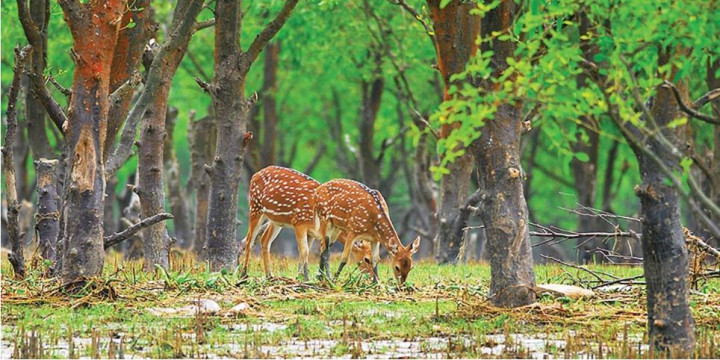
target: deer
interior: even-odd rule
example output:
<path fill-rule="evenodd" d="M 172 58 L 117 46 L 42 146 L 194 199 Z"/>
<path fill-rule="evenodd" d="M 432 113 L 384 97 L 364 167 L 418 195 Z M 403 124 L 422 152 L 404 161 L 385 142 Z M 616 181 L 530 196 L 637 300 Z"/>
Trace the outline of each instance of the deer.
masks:
<path fill-rule="evenodd" d="M 245 256 L 242 277 L 246 277 L 252 246 L 266 219 L 268 224 L 262 235 L 261 244 L 263 265 L 267 277 L 272 277 L 269 265 L 269 250 L 273 242 L 283 228 L 294 228 L 301 263 L 299 268 L 307 282 L 308 278 L 308 257 L 309 253 L 308 236 L 319 239 L 318 224 L 315 218 L 313 192 L 321 184 L 311 177 L 295 170 L 278 166 L 268 166 L 255 173 L 251 179 L 249 189 L 249 211 L 248 232 L 244 240 L 245 250 Z M 354 258 L 361 262 L 361 269 L 372 274 L 372 255 L 370 245 L 347 243 L 344 236 L 341 241 L 348 250 L 352 252 Z"/>
<path fill-rule="evenodd" d="M 390 218 L 388 207 L 380 192 L 354 180 L 342 179 L 335 179 L 319 186 L 314 192 L 315 215 L 318 220 L 318 227 L 319 235 L 329 244 L 335 239 L 344 238 L 345 242 L 364 241 L 372 243 L 375 262 L 377 264 L 380 243 L 386 248 L 391 257 L 392 268 L 399 285 L 404 284 L 412 267 L 412 255 L 418 251 L 420 243 L 420 237 L 416 238 L 411 244 L 406 247 L 402 244 Z M 335 278 L 339 276 L 350 255 L 350 249 L 345 246 Z M 374 274 L 378 274 L 375 265 Z"/>

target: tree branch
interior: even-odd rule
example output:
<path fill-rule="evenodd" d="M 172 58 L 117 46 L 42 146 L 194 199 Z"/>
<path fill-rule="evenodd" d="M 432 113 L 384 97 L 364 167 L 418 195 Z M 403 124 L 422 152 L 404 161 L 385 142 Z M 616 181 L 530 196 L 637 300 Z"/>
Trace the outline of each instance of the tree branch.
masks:
<path fill-rule="evenodd" d="M 286 0 L 286 1 L 283 7 L 276 16 L 255 38 L 246 52 L 242 55 L 241 68 L 244 71 L 248 71 L 251 64 L 255 61 L 259 54 L 265 46 L 279 31 L 283 26 L 289 17 L 292 11 L 299 1 L 300 0 Z"/>
<path fill-rule="evenodd" d="M 28 4 L 27 0 L 17 0 L 18 16 L 26 37 L 30 45 L 37 46 L 42 40 L 42 38 L 39 29 L 33 20 L 30 13 L 28 8 Z"/>
<path fill-rule="evenodd" d="M 129 238 L 141 230 L 147 227 L 168 219 L 173 219 L 173 215 L 168 213 L 160 213 L 144 219 L 137 223 L 120 232 L 115 233 L 109 236 L 104 237 L 104 249 L 107 249 Z"/>
<path fill-rule="evenodd" d="M 203 0 L 191 0 L 182 18 L 167 39 L 163 43 L 152 61 L 144 88 L 139 98 L 130 111 L 127 116 L 120 140 L 112 155 L 106 162 L 106 174 L 108 178 L 112 177 L 117 171 L 134 153 L 132 147 L 135 141 L 137 126 L 148 107 L 155 99 L 158 94 L 158 90 L 163 79 L 163 72 L 167 56 L 178 49 L 184 41 L 188 41 L 192 34 L 192 29 L 198 14 L 202 10 Z"/>
<path fill-rule="evenodd" d="M 702 113 L 690 107 L 686 104 L 682 98 L 680 93 L 676 86 L 672 83 L 664 79 L 662 86 L 660 87 L 667 87 L 671 89 L 681 110 L 690 116 L 702 121 L 713 124 L 720 125 L 720 119 L 716 119 L 713 117 Z M 709 101 L 716 97 L 720 96 L 720 89 L 716 89 L 706 94 Z M 717 92 L 717 94 L 710 94 L 714 92 Z"/>
<path fill-rule="evenodd" d="M 405 10 L 422 25 L 425 29 L 426 33 L 434 44 L 434 32 L 430 26 L 424 21 L 422 17 L 418 12 L 418 11 L 408 4 L 407 4 L 405 0 L 394 0 L 393 3 L 400 6 Z"/>
<path fill-rule="evenodd" d="M 57 128 L 64 134 L 63 126 L 67 121 L 67 116 L 63 110 L 61 105 L 57 102 L 46 87 L 44 79 L 40 75 L 29 72 L 27 74 L 32 84 L 32 91 L 38 98 L 45 108 L 49 116 Z"/>
<path fill-rule="evenodd" d="M 216 22 L 216 18 L 212 18 L 204 21 L 200 21 L 196 22 L 193 26 L 192 32 L 194 33 L 200 30 L 208 28 L 214 26 Z"/>

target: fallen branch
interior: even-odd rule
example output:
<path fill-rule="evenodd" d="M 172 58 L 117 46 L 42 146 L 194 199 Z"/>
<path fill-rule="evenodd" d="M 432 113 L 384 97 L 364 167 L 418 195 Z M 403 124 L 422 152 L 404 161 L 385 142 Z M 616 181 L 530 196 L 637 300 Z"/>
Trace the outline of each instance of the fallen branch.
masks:
<path fill-rule="evenodd" d="M 147 227 L 168 219 L 173 219 L 173 215 L 168 213 L 161 213 L 152 216 L 148 218 L 144 219 L 122 231 L 116 233 L 106 237 L 104 237 L 104 249 L 107 249 L 129 238 L 139 231 Z"/>
<path fill-rule="evenodd" d="M 29 45 L 21 49 L 17 46 L 15 49 L 15 65 L 14 74 L 10 89 L 8 93 L 8 102 L 6 114 L 6 126 L 5 143 L 1 150 L 2 154 L 2 170 L 4 178 L 7 204 L 7 230 L 12 252 L 8 257 L 9 261 L 12 265 L 16 278 L 21 279 L 25 277 L 25 263 L 22 240 L 24 234 L 20 231 L 18 218 L 19 212 L 19 208 L 16 184 L 15 171 L 13 157 L 13 148 L 15 140 L 17 127 L 17 100 L 26 59 L 33 48 Z"/>

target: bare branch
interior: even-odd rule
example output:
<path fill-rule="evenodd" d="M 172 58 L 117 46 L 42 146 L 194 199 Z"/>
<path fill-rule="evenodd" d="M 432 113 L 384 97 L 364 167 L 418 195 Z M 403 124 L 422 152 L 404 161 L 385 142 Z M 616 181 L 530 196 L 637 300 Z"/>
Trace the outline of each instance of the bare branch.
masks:
<path fill-rule="evenodd" d="M 720 98 L 720 88 L 716 88 L 716 89 L 711 90 L 707 93 L 699 98 L 694 102 L 694 108 L 698 109 L 703 107 L 703 106 L 709 102 L 718 98 Z"/>
<path fill-rule="evenodd" d="M 391 2 L 402 7 L 405 10 L 422 25 L 425 29 L 426 33 L 434 44 L 434 32 L 431 28 L 418 12 L 418 11 L 408 4 L 407 4 L 405 0 L 391 0 Z"/>
<path fill-rule="evenodd" d="M 63 125 L 67 120 L 67 116 L 60 105 L 52 96 L 46 86 L 43 78 L 37 74 L 28 72 L 27 74 L 32 84 L 32 91 L 38 98 L 45 108 L 49 116 L 57 128 L 64 134 Z"/>
<path fill-rule="evenodd" d="M 203 21 L 199 21 L 194 24 L 192 32 L 194 33 L 200 30 L 215 26 L 216 21 L 215 17 L 207 20 Z"/>
<path fill-rule="evenodd" d="M 667 87 L 671 89 L 681 110 L 692 117 L 705 122 L 718 125 L 720 123 L 720 119 L 716 119 L 713 117 L 702 113 L 690 107 L 686 104 L 682 98 L 680 93 L 676 86 L 672 83 L 666 80 L 665 79 L 661 87 Z M 716 89 L 712 91 L 718 91 L 716 96 L 720 96 L 720 89 Z M 714 97 L 708 93 L 708 102 Z"/>
<path fill-rule="evenodd" d="M 137 223 L 120 232 L 104 237 L 104 248 L 107 249 L 129 238 L 141 230 L 147 227 L 168 219 L 173 219 L 173 215 L 168 213 L 160 213 L 144 219 Z"/>
<path fill-rule="evenodd" d="M 49 82 L 53 84 L 57 90 L 61 92 L 66 98 L 68 102 L 72 95 L 72 90 L 69 89 L 63 86 L 51 75 L 50 74 L 47 78 Z"/>
<path fill-rule="evenodd" d="M 276 16 L 255 38 L 246 52 L 242 55 L 241 70 L 248 71 L 251 64 L 253 63 L 267 43 L 276 35 L 283 26 L 289 17 L 292 11 L 299 1 L 300 0 L 286 0 L 286 1 L 283 7 Z"/>
<path fill-rule="evenodd" d="M 17 0 L 18 16 L 24 31 L 26 37 L 30 45 L 37 46 L 42 41 L 42 37 L 39 29 L 33 20 L 29 11 L 28 4 L 27 0 Z"/>

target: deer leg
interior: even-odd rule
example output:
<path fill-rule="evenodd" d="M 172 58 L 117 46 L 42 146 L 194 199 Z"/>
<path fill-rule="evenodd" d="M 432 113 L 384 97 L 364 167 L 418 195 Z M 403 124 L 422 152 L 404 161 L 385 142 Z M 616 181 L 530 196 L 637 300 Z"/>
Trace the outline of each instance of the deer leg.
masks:
<path fill-rule="evenodd" d="M 262 243 L 262 258 L 265 271 L 267 277 L 271 279 L 272 275 L 270 269 L 270 258 L 269 253 L 270 247 L 272 243 L 282 229 L 280 226 L 275 226 L 271 221 L 268 226 L 263 235 L 261 245 Z"/>
<path fill-rule="evenodd" d="M 379 281 L 378 268 L 378 264 L 380 260 L 379 251 L 380 242 L 374 242 L 373 245 L 372 256 L 373 254 L 373 282 L 378 283 Z"/>
<path fill-rule="evenodd" d="M 344 247 L 343 252 L 341 258 L 341 262 L 335 275 L 336 279 L 340 274 L 342 270 L 345 266 L 349 258 L 354 241 L 355 235 L 352 233 L 343 233 L 344 241 L 340 241 L 344 243 Z"/>
<path fill-rule="evenodd" d="M 309 251 L 307 235 L 307 229 L 296 227 L 295 229 L 298 248 L 300 260 L 299 271 L 303 274 L 305 281 L 309 281 L 308 270 L 308 257 Z"/>
<path fill-rule="evenodd" d="M 320 257 L 320 273 L 324 275 L 332 281 L 328 262 L 329 260 L 329 256 L 330 238 L 327 236 L 323 236 L 323 248 Z"/>
<path fill-rule="evenodd" d="M 250 254 L 252 247 L 253 241 L 260 229 L 260 222 L 264 216 L 251 213 L 249 217 L 248 231 L 247 235 L 245 239 L 245 259 L 241 277 L 243 278 L 247 276 L 247 272 L 249 264 Z"/>

